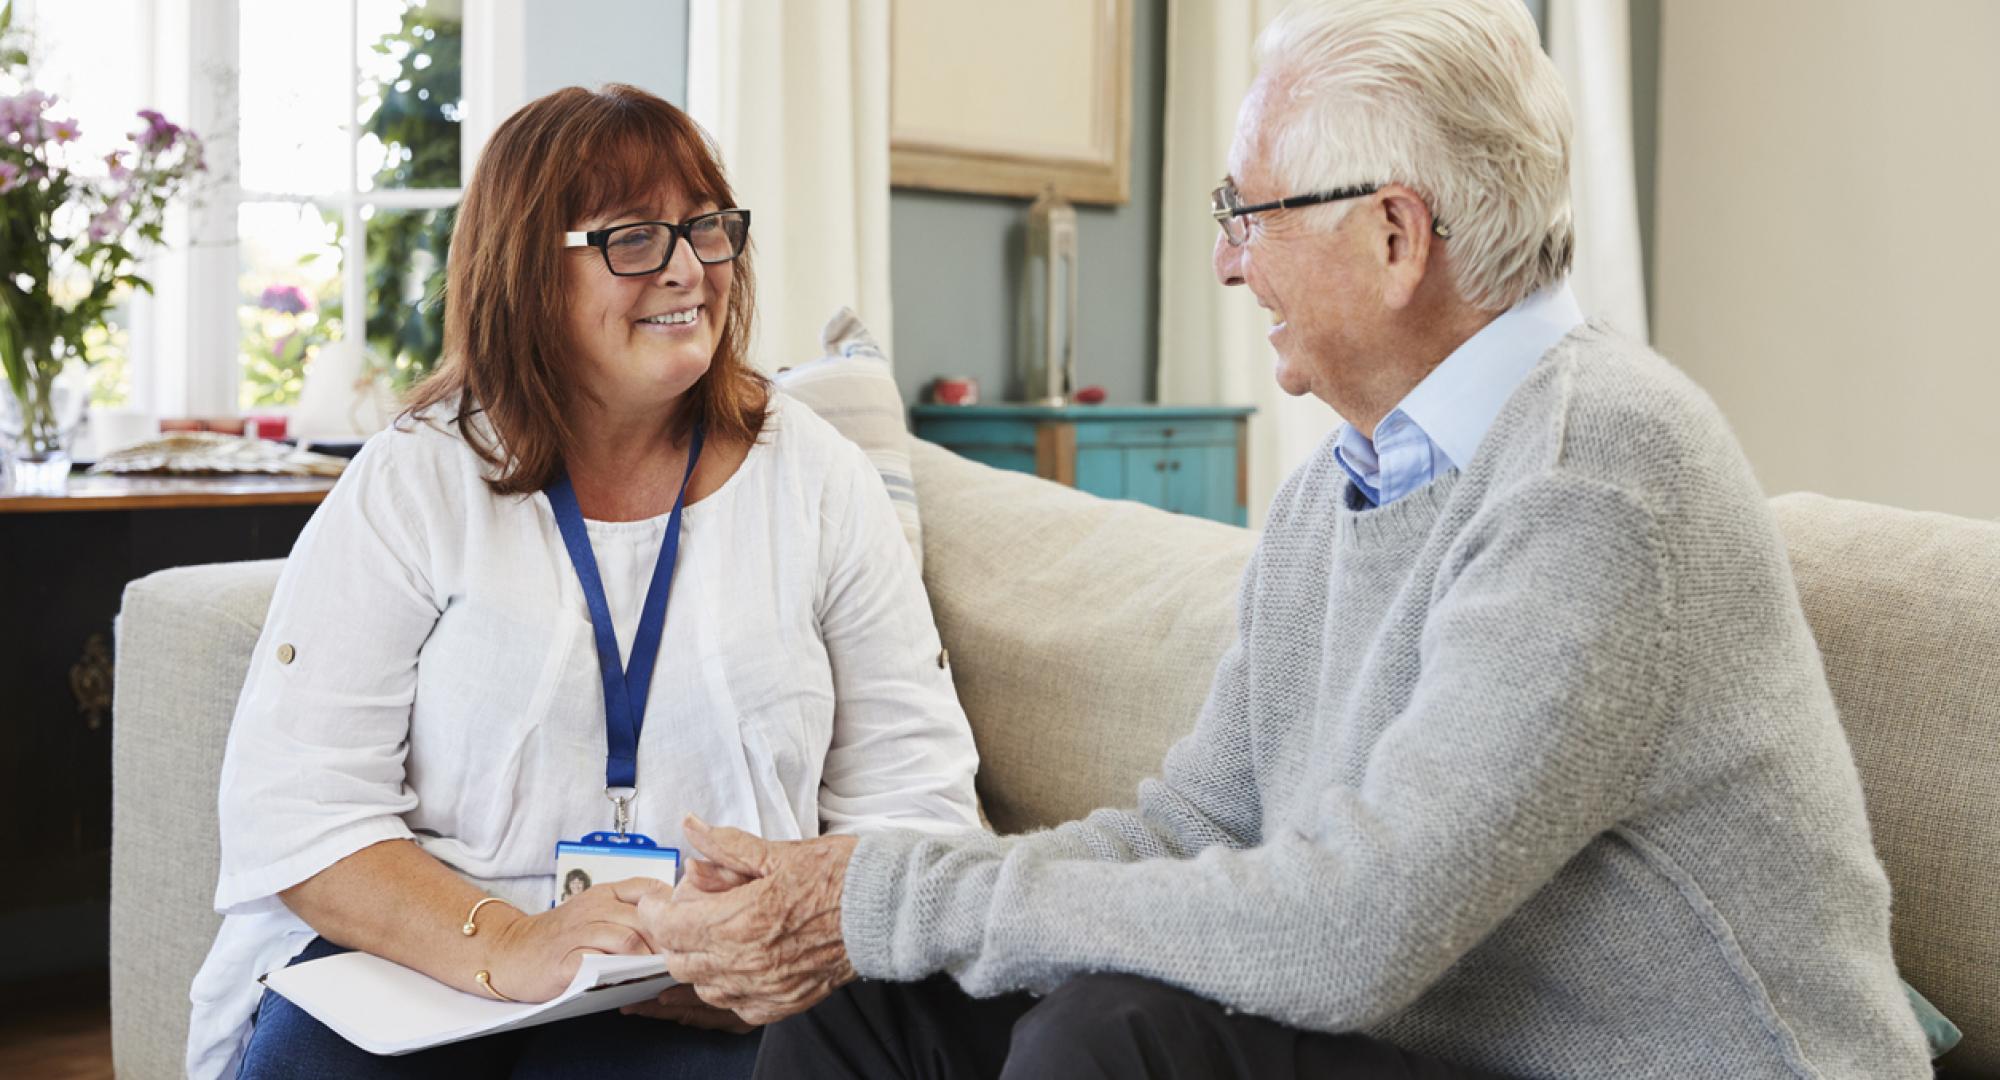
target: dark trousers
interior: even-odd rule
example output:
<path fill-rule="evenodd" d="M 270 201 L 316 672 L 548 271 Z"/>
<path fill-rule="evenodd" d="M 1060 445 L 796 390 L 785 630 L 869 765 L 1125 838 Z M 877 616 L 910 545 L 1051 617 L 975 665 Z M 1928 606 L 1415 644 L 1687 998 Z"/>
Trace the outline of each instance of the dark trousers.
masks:
<path fill-rule="evenodd" d="M 943 975 L 915 984 L 860 982 L 846 986 L 813 1009 L 767 1028 L 755 1076 L 777 1080 L 799 1077 L 910 1078 L 1239 1078 L 1324 1077 L 1414 1080 L 1501 1080 L 1493 1074 L 1451 1065 L 1362 1036 L 1306 1032 L 1230 1010 L 1192 994 L 1132 975 L 1095 975 L 1075 978 L 1043 999 L 1020 994 L 974 1000 Z"/>
<path fill-rule="evenodd" d="M 238 1078 L 340 1078 L 344 1080 L 395 1080 L 437 1077 L 506 1077 L 551 1080 L 572 1077 L 607 1080 L 629 1077 L 663 1080 L 749 1077 L 757 1051 L 758 1037 L 691 1028 L 665 1020 L 603 1012 L 392 1057 L 373 1055 L 355 1046 L 281 996 L 265 990 Z M 317 938 L 293 963 L 348 951 Z"/>

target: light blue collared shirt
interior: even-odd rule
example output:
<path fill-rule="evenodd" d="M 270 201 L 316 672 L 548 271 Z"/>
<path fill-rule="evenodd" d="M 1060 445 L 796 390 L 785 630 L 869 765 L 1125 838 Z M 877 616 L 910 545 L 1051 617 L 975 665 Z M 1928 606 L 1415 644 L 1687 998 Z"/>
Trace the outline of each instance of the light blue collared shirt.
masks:
<path fill-rule="evenodd" d="M 1393 502 L 1470 461 L 1506 401 L 1548 350 L 1585 320 L 1566 280 L 1539 291 L 1507 310 L 1458 347 L 1378 423 L 1372 440 L 1349 423 L 1339 432 L 1335 448 L 1336 459 L 1368 501 L 1378 506 Z"/>

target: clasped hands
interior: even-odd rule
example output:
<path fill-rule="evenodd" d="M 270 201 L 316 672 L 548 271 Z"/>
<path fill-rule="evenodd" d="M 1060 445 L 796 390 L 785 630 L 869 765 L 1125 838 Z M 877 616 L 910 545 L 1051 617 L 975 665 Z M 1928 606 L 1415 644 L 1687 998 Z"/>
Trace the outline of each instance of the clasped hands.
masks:
<path fill-rule="evenodd" d="M 703 857 L 689 861 L 680 886 L 672 888 L 636 880 L 595 887 L 548 913 L 553 915 L 590 898 L 597 917 L 634 928 L 643 942 L 628 940 L 592 951 L 637 952 L 642 946 L 665 956 L 669 972 L 681 983 L 652 1002 L 627 1007 L 624 1011 L 703 1027 L 745 1031 L 806 1010 L 855 976 L 841 936 L 841 895 L 845 871 L 856 840 L 849 836 L 790 842 L 768 841 L 733 828 L 711 827 L 690 815 L 684 826 L 689 844 Z"/>
<path fill-rule="evenodd" d="M 734 828 L 711 827 L 691 816 L 685 821 L 685 837 L 704 858 L 690 861 L 679 888 L 649 893 L 637 906 L 648 942 L 666 958 L 669 971 L 705 1005 L 732 1012 L 749 1026 L 767 1024 L 808 1009 L 855 976 L 841 933 L 841 899 L 846 869 L 856 841 L 852 836 L 823 837 L 807 841 L 771 842 Z"/>

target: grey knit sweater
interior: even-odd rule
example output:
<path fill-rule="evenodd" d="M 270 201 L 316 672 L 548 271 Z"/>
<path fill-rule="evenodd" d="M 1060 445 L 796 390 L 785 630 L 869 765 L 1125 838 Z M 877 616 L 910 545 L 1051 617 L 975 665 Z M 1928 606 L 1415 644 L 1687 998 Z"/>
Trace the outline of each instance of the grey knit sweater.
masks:
<path fill-rule="evenodd" d="M 1139 804 L 1024 837 L 943 839 L 894 832 L 862 838 L 847 873 L 842 930 L 862 976 L 907 980 L 946 970 L 973 994 L 1049 989 L 1084 971 L 1135 972 L 1304 1029 L 1366 1032 L 1410 1049 L 1523 1077 L 1929 1077 L 1927 1051 L 1891 963 L 1888 882 L 1873 853 L 1858 780 L 1779 539 L 1751 471 L 1711 401 L 1658 356 L 1591 323 L 1553 347 L 1510 399 L 1469 466 L 1383 508 L 1360 510 L 1328 444 L 1285 483 L 1243 581 L 1237 631 L 1194 730 L 1139 789 Z"/>

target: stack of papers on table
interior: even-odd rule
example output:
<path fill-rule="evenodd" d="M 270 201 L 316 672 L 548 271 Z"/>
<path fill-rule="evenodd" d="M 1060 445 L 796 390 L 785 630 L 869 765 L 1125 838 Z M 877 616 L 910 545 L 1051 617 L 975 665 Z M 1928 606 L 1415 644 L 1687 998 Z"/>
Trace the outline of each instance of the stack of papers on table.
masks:
<path fill-rule="evenodd" d="M 396 1055 L 648 1001 L 675 984 L 660 956 L 586 955 L 569 987 L 560 996 L 543 1003 L 512 1003 L 464 993 L 416 971 L 366 953 L 352 952 L 305 962 L 269 973 L 261 981 L 352 1043 L 377 1055 Z"/>

